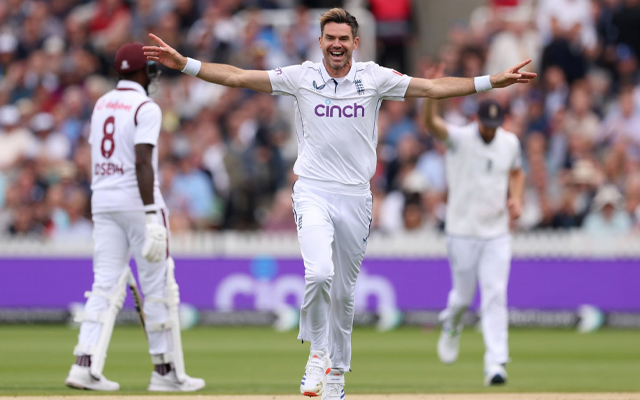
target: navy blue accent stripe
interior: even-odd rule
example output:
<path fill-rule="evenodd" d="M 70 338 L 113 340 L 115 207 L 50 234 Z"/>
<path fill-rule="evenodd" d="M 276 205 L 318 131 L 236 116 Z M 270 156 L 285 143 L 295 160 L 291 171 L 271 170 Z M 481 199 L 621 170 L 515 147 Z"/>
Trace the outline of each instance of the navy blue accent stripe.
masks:
<path fill-rule="evenodd" d="M 319 73 L 322 80 L 326 83 L 326 79 L 324 77 L 322 73 L 322 68 L 320 68 L 316 69 L 312 67 L 308 67 L 315 70 Z"/>
<path fill-rule="evenodd" d="M 303 136 L 304 139 L 304 122 L 302 114 L 300 109 L 299 102 L 297 98 L 297 96 L 293 96 L 295 100 L 295 104 L 298 109 L 298 114 L 300 118 Z M 294 127 L 298 141 L 299 143 L 301 140 L 301 139 L 297 130 L 297 125 L 294 121 Z"/>
<path fill-rule="evenodd" d="M 374 124 L 372 135 L 372 142 L 374 139 L 375 132 L 376 130 L 378 117 L 381 104 L 383 99 L 381 98 L 379 98 L 378 103 L 376 107 L 376 110 Z"/>

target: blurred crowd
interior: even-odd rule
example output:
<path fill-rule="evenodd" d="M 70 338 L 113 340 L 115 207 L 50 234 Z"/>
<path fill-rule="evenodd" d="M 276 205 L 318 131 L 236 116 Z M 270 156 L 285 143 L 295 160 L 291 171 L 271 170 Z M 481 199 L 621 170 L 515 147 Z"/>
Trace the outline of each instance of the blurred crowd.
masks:
<path fill-rule="evenodd" d="M 488 92 L 508 110 L 508 117 L 504 127 L 518 136 L 522 144 L 523 164 L 527 176 L 523 213 L 520 219 L 511 223 L 514 230 L 527 231 L 542 229 L 581 229 L 596 236 L 624 234 L 640 228 L 640 92 L 638 62 L 640 55 L 640 0 L 495 0 L 473 12 L 468 23 L 454 24 L 449 33 L 448 40 L 434 60 L 424 59 L 419 62 L 417 76 L 437 61 L 446 63 L 448 75 L 472 77 L 502 71 L 529 57 L 534 61 L 525 68 L 540 75 L 532 84 Z M 411 135 L 397 135 L 395 129 L 402 106 L 388 103 L 386 110 L 391 124 L 381 142 L 389 148 L 379 153 L 389 167 L 379 171 L 386 174 L 386 192 L 395 189 L 404 194 L 404 205 L 400 206 L 400 195 L 391 208 L 402 209 L 402 219 L 392 218 L 388 223 L 397 229 L 428 224 L 441 227 L 447 186 L 442 178 L 444 146 L 424 138 L 418 111 Z M 445 101 L 442 107 L 445 118 L 452 124 L 465 124 L 472 120 L 480 95 Z M 385 215 L 399 215 L 382 211 L 379 221 L 385 229 Z M 387 194 L 381 207 L 389 203 Z M 394 154 L 385 160 L 385 154 Z"/>
<path fill-rule="evenodd" d="M 512 224 L 514 230 L 581 228 L 596 235 L 618 234 L 638 229 L 640 218 L 640 91 L 638 71 L 640 52 L 640 0 L 493 0 L 474 11 L 467 21 L 455 21 L 436 56 L 411 59 L 410 45 L 417 31 L 411 0 L 359 0 L 376 19 L 376 45 L 379 63 L 419 77 L 437 62 L 445 62 L 447 75 L 470 77 L 499 72 L 529 57 L 535 61 L 527 68 L 540 74 L 535 83 L 488 93 L 510 110 L 504 127 L 517 134 L 522 143 L 527 182 L 523 216 Z M 0 0 L 0 233 L 66 241 L 91 237 L 90 182 L 91 164 L 87 124 L 95 101 L 117 83 L 111 64 L 117 49 L 129 40 L 148 43 L 147 32 L 153 32 L 182 53 L 204 61 L 226 63 L 249 69 L 271 69 L 322 57 L 317 45 L 319 23 L 310 8 L 332 6 L 342 2 L 317 0 L 34 0 Z M 233 229 L 238 230 L 295 231 L 291 208 L 292 167 L 298 149 L 292 129 L 293 99 L 212 85 L 171 70 L 163 69 L 160 81 L 149 90 L 164 112 L 158 152 L 161 189 L 169 207 L 172 232 Z M 374 229 L 387 233 L 443 229 L 446 199 L 443 144 L 432 139 L 420 119 L 420 101 L 392 102 L 384 102 L 379 119 L 378 169 L 371 183 L 374 196 Z M 451 124 L 464 124 L 472 121 L 480 95 L 442 101 L 442 113 Z M 287 9 L 285 21 L 275 15 L 258 10 Z"/>

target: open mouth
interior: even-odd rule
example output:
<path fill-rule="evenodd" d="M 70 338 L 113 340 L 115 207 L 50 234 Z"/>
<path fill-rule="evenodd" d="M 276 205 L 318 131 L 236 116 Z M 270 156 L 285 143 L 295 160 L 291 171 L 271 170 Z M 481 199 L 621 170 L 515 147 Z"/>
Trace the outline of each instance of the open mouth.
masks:
<path fill-rule="evenodd" d="M 343 60 L 345 56 L 345 52 L 343 51 L 329 51 L 329 55 L 330 55 L 332 60 L 337 61 L 341 61 Z"/>

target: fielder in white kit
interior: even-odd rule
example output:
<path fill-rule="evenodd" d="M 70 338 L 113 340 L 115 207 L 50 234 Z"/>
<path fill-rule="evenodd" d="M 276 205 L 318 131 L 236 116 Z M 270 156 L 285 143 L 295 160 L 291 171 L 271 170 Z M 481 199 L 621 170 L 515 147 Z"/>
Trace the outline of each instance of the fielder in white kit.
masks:
<path fill-rule="evenodd" d="M 322 15 L 319 44 L 324 56 L 322 60 L 268 71 L 243 70 L 229 65 L 203 63 L 183 56 L 154 35 L 150 35 L 160 46 L 143 48 L 149 59 L 212 83 L 294 97 L 298 146 L 298 158 L 293 168 L 298 180 L 294 186 L 293 207 L 305 270 L 305 296 L 301 307 L 299 339 L 311 342 L 310 354 L 300 386 L 301 393 L 308 396 L 334 400 L 344 399 L 344 373 L 350 370 L 355 284 L 364 255 L 371 225 L 372 201 L 369 184 L 376 168 L 377 118 L 382 100 L 401 100 L 412 97 L 430 97 L 439 98 L 468 95 L 476 92 L 476 87 L 485 90 L 528 81 L 530 74 L 517 72 L 526 62 L 500 74 L 473 79 L 451 78 L 432 80 L 413 78 L 370 62 L 354 62 L 351 54 L 359 45 L 358 24 L 355 18 L 343 9 L 335 8 Z"/>
<path fill-rule="evenodd" d="M 447 364 L 455 362 L 458 357 L 463 315 L 473 300 L 478 282 L 481 290 L 481 324 L 486 350 L 484 358 L 484 373 L 485 385 L 498 385 L 506 383 L 507 375 L 504 365 L 509 361 L 508 339 L 507 288 L 511 257 L 509 221 L 520 216 L 525 177 L 521 165 L 520 143 L 516 135 L 501 128 L 504 118 L 504 110 L 494 100 L 486 100 L 480 103 L 478 111 L 478 121 L 462 127 L 447 124 L 437 113 L 436 101 L 427 98 L 424 107 L 426 124 L 434 136 L 447 143 L 446 170 L 448 189 L 445 226 L 452 277 L 452 288 L 448 297 L 447 308 L 439 315 L 443 325 L 437 349 L 440 360 Z"/>
<path fill-rule="evenodd" d="M 158 165 L 157 145 L 162 117 L 160 107 L 147 96 L 147 88 L 157 74 L 155 63 L 146 61 L 141 44 L 130 43 L 121 47 L 116 54 L 115 67 L 120 79 L 116 88 L 103 96 L 97 101 L 92 114 L 89 140 L 92 150 L 92 210 L 94 226 L 94 283 L 83 312 L 75 317 L 81 324 L 78 344 L 73 351 L 77 358 L 65 382 L 68 387 L 104 391 L 119 390 L 119 384 L 106 379 L 102 373 L 116 316 L 125 301 L 127 284 L 133 279 L 129 265 L 132 251 L 136 261 L 141 287 L 146 299 L 143 308 L 150 355 L 154 366 L 148 391 L 195 391 L 203 388 L 205 384 L 202 379 L 187 376 L 184 369 L 178 314 L 179 294 L 173 271 L 173 261 L 169 256 L 166 206 L 160 192 L 157 175 Z"/>

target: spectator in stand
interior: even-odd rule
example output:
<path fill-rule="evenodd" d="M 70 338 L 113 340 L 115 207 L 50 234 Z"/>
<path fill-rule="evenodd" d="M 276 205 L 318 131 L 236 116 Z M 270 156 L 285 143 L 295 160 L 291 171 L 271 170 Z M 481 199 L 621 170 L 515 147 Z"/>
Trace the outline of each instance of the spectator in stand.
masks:
<path fill-rule="evenodd" d="M 35 158 L 41 159 L 48 166 L 55 166 L 56 162 L 69 159 L 71 155 L 71 144 L 68 138 L 63 134 L 54 130 L 55 126 L 55 118 L 49 113 L 37 113 L 31 120 L 31 128 L 36 138 L 35 145 L 29 150 Z"/>
<path fill-rule="evenodd" d="M 0 171 L 5 171 L 14 167 L 18 167 L 21 162 L 25 160 L 34 144 L 34 138 L 32 133 L 21 126 L 21 116 L 17 107 L 12 105 L 0 107 Z"/>
<path fill-rule="evenodd" d="M 382 0 L 369 0 L 370 8 L 376 20 L 376 26 L 378 42 L 378 48 L 380 52 L 379 59 L 380 64 L 403 72 L 407 70 L 407 53 L 406 49 L 411 33 L 411 23 L 410 23 L 412 8 L 411 0 L 396 0 L 392 1 Z"/>
<path fill-rule="evenodd" d="M 436 192 L 441 193 L 446 193 L 445 158 L 446 146 L 441 141 L 433 140 L 431 142 L 432 148 L 429 150 L 421 154 L 417 162 L 416 169 L 429 184 L 430 188 Z"/>
<path fill-rule="evenodd" d="M 192 219 L 194 226 L 203 228 L 210 224 L 213 217 L 215 196 L 210 178 L 201 170 L 197 168 L 198 162 L 198 157 L 197 152 L 183 156 L 178 162 L 178 170 L 173 179 L 173 184 L 171 189 L 171 193 L 176 194 L 184 198 L 188 212 Z"/>
<path fill-rule="evenodd" d="M 297 178 L 292 171 L 288 175 L 288 182 L 278 190 L 274 197 L 273 204 L 265 218 L 263 228 L 265 231 L 284 232 L 296 232 L 296 223 L 292 215 L 291 208 L 291 197 L 293 192 L 292 188 Z"/>
<path fill-rule="evenodd" d="M 589 0 L 542 0 L 538 8 L 537 23 L 544 47 L 542 58 L 542 70 L 549 66 L 556 65 L 562 68 L 570 83 L 583 77 L 586 72 L 586 62 L 589 55 L 596 50 L 597 38 Z"/>
<path fill-rule="evenodd" d="M 572 87 L 571 93 L 569 97 L 569 107 L 565 116 L 563 131 L 571 135 L 577 135 L 591 144 L 596 142 L 600 123 L 598 116 L 593 112 L 590 93 L 585 84 L 576 82 Z"/>
<path fill-rule="evenodd" d="M 551 214 L 552 218 L 551 223 L 548 227 L 558 229 L 568 229 L 581 227 L 580 226 L 582 222 L 582 217 L 576 212 L 575 200 L 576 194 L 570 187 L 565 189 L 564 193 L 562 194 L 559 207 L 555 214 L 556 215 Z"/>
<path fill-rule="evenodd" d="M 385 102 L 382 111 L 386 115 L 389 124 L 384 134 L 383 140 L 385 144 L 389 144 L 394 147 L 397 146 L 402 137 L 406 135 L 414 135 L 417 130 L 417 125 L 409 115 L 409 109 L 408 102 Z"/>
<path fill-rule="evenodd" d="M 384 199 L 381 205 L 378 225 L 383 232 L 391 234 L 406 231 L 412 231 L 421 227 L 425 218 L 425 212 L 421 196 L 422 194 L 427 192 L 429 188 L 428 183 L 420 173 L 415 170 L 407 169 L 407 172 L 399 177 L 401 179 L 399 189 L 390 192 Z"/>
<path fill-rule="evenodd" d="M 622 0 L 622 7 L 613 15 L 612 25 L 616 28 L 617 32 L 616 42 L 630 47 L 636 57 L 640 57 L 640 0 Z"/>
<path fill-rule="evenodd" d="M 626 211 L 632 218 L 633 224 L 636 229 L 640 228 L 640 173 L 636 172 L 635 174 L 629 176 L 626 183 L 625 190 L 625 195 L 626 199 L 624 207 Z"/>
<path fill-rule="evenodd" d="M 594 199 L 593 210 L 586 216 L 583 227 L 584 231 L 594 236 L 601 237 L 609 237 L 621 235 L 629 232 L 632 226 L 632 222 L 631 218 L 625 210 L 621 208 L 622 197 L 619 191 L 613 186 L 603 186 L 598 192 Z"/>
<path fill-rule="evenodd" d="M 54 237 L 69 226 L 69 199 L 77 198 L 76 214 L 82 215 L 78 191 L 89 197 L 90 165 L 86 141 L 89 113 L 98 99 L 116 83 L 110 67 L 120 42 L 132 40 L 145 41 L 147 31 L 159 32 L 173 45 L 207 61 L 240 64 L 259 69 L 317 59 L 318 19 L 305 6 L 333 6 L 329 0 L 304 1 L 298 8 L 290 8 L 289 26 L 274 25 L 255 11 L 243 12 L 253 7 L 294 7 L 294 0 L 240 0 L 205 2 L 197 0 L 89 0 L 0 2 L 0 185 L 0 231 L 38 237 Z M 524 86 L 497 99 L 510 112 L 509 125 L 526 145 L 527 197 L 519 230 L 579 227 L 592 206 L 593 198 L 603 184 L 615 185 L 621 193 L 620 207 L 638 224 L 640 152 L 640 81 L 638 59 L 639 0 L 492 0 L 481 18 L 454 23 L 438 54 L 449 75 L 470 76 L 492 69 L 518 54 L 530 54 L 543 76 L 537 86 Z M 287 176 L 298 148 L 293 99 L 251 95 L 241 90 L 217 87 L 173 71 L 163 71 L 171 76 L 150 90 L 164 112 L 158 154 L 161 183 L 171 211 L 171 227 L 176 231 L 215 229 L 291 229 Z M 415 119 L 416 104 L 391 102 L 380 109 L 377 170 L 372 182 L 374 204 L 372 229 L 395 233 L 420 220 L 420 230 L 438 231 L 441 227 L 446 190 L 443 177 L 442 144 L 430 142 Z M 407 40 L 412 34 L 410 1 L 390 2 L 379 0 L 367 2 L 379 25 L 380 61 L 410 74 Z M 445 120 L 455 125 L 467 124 L 481 96 L 442 101 Z M 429 69 L 434 60 L 421 57 L 417 72 Z"/>
<path fill-rule="evenodd" d="M 87 218 L 89 201 L 88 196 L 81 190 L 77 189 L 72 191 L 70 196 L 66 199 L 64 207 L 67 216 L 65 225 L 57 226 L 53 235 L 53 239 L 60 242 L 81 241 L 87 237 L 91 237 L 93 233 L 93 226 L 90 219 Z"/>
<path fill-rule="evenodd" d="M 2 33 L 0 36 L 0 74 L 4 76 L 10 64 L 15 60 L 17 55 L 16 52 L 18 45 L 18 41 L 15 36 L 10 33 Z"/>
<path fill-rule="evenodd" d="M 640 159 L 640 108 L 634 104 L 633 91 L 633 87 L 624 87 L 618 98 L 618 107 L 611 110 L 603 124 L 600 138 L 600 142 L 606 142 L 610 145 L 621 142 L 626 151 L 628 156 L 636 159 Z"/>
<path fill-rule="evenodd" d="M 516 7 L 503 12 L 503 19 L 505 23 L 505 29 L 497 33 L 493 38 L 488 50 L 487 60 L 484 66 L 484 71 L 503 70 L 514 64 L 518 62 L 516 59 L 531 59 L 535 60 L 524 69 L 530 72 L 537 72 L 537 66 L 539 61 L 537 57 L 540 52 L 540 39 L 537 33 L 532 27 L 531 17 L 533 11 L 528 7 Z"/>
<path fill-rule="evenodd" d="M 598 189 L 602 184 L 603 178 L 594 163 L 588 160 L 580 160 L 575 163 L 568 176 L 567 183 L 573 193 L 573 207 L 578 218 L 579 224 L 581 227 L 585 217 L 589 212 Z"/>
<path fill-rule="evenodd" d="M 563 70 L 557 66 L 550 66 L 544 70 L 544 74 L 545 102 L 545 109 L 547 116 L 552 117 L 561 109 L 565 107 L 569 92 L 569 87 Z"/>

